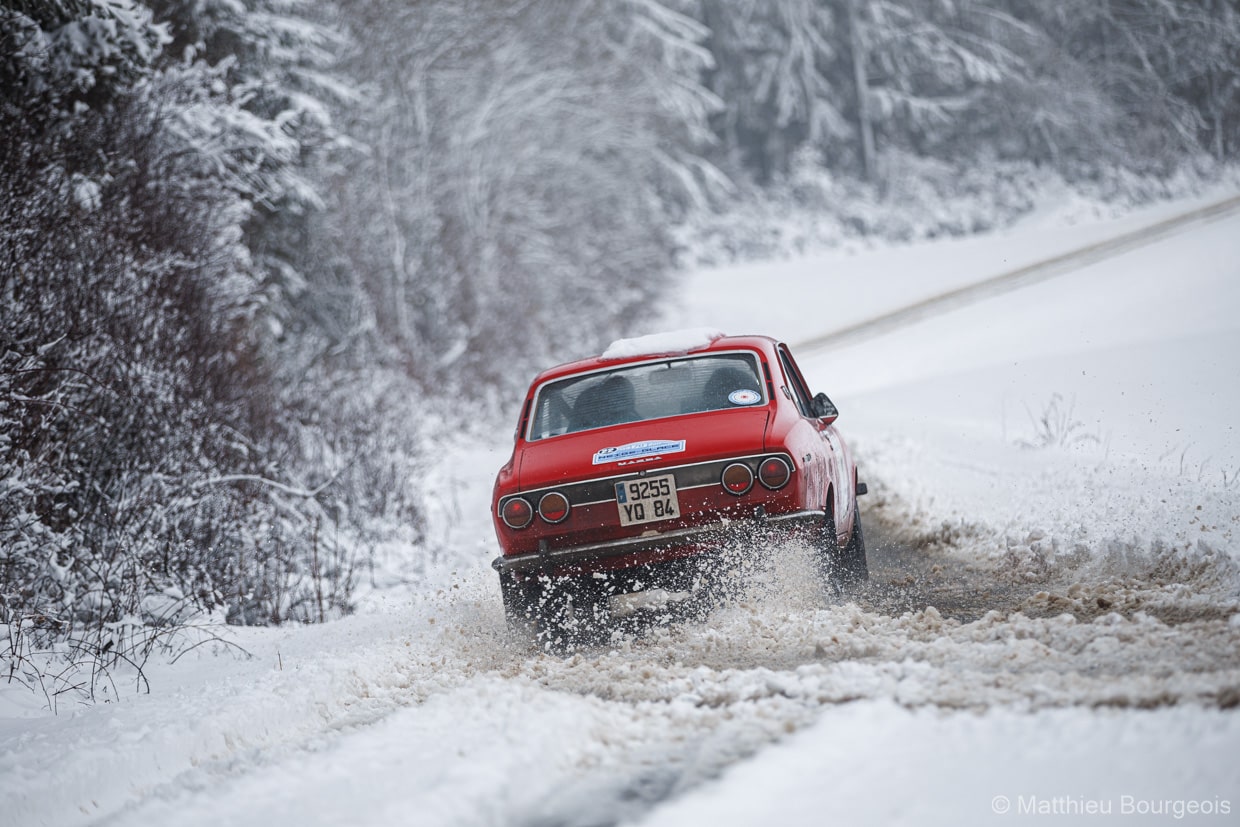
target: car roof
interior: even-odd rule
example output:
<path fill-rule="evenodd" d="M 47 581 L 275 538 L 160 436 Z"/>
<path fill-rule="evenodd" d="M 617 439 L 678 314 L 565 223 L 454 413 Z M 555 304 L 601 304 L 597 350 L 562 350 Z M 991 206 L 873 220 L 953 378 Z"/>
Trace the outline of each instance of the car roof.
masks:
<path fill-rule="evenodd" d="M 531 383 L 530 387 L 571 375 L 647 361 L 660 357 L 681 357 L 720 351 L 746 349 L 770 354 L 779 342 L 771 337 L 760 335 L 750 335 L 736 336 L 718 335 L 710 341 L 687 349 L 668 350 L 660 348 L 660 342 L 671 340 L 655 337 L 648 337 L 654 349 L 643 353 L 640 345 L 641 339 L 624 340 L 626 344 L 637 344 L 638 346 L 623 349 L 626 355 L 621 357 L 608 358 L 597 356 L 556 365 L 539 373 Z"/>

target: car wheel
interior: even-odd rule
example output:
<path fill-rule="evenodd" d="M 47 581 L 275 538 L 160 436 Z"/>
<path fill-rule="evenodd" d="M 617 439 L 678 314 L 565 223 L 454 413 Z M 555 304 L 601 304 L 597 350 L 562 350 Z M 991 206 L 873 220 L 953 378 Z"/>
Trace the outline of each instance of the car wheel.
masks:
<path fill-rule="evenodd" d="M 530 636 L 537 642 L 552 649 L 566 649 L 595 640 L 605 624 L 604 611 L 605 605 L 603 592 L 591 583 L 572 578 L 549 578 L 541 577 L 521 583 L 510 573 L 500 573 L 501 590 L 509 629 Z"/>
<path fill-rule="evenodd" d="M 728 597 L 725 565 L 723 560 L 716 556 L 702 555 L 695 562 L 687 589 L 690 593 L 690 599 L 684 604 L 686 616 L 699 620 L 703 620 L 725 603 Z"/>
<path fill-rule="evenodd" d="M 828 513 L 821 528 L 821 536 L 819 542 L 819 566 L 829 591 L 836 593 L 848 593 L 862 586 L 868 579 L 868 564 L 865 550 L 864 537 L 859 510 L 854 517 L 854 528 L 848 544 L 841 548 L 838 541 L 834 517 Z"/>
<path fill-rule="evenodd" d="M 537 600 L 531 598 L 531 592 L 540 590 L 536 589 L 536 584 L 527 584 L 519 582 L 513 573 L 504 571 L 499 574 L 500 586 L 506 621 L 511 630 L 523 633 L 530 633 L 534 631 L 536 623 Z"/>
<path fill-rule="evenodd" d="M 868 581 L 869 577 L 868 567 L 861 516 L 859 509 L 855 511 L 853 530 L 849 542 L 839 554 L 837 570 L 837 578 L 843 588 L 847 590 L 858 588 Z"/>

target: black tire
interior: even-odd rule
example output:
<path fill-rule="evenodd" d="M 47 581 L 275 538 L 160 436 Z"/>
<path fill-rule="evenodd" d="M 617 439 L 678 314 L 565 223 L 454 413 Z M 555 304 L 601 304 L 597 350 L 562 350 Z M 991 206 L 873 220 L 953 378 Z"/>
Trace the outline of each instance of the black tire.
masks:
<path fill-rule="evenodd" d="M 830 592 L 847 593 L 858 589 L 868 581 L 869 574 L 860 512 L 856 511 L 854 519 L 854 527 L 848 543 L 842 549 L 839 545 L 833 515 L 828 513 L 824 520 L 819 541 L 819 565 L 825 584 Z"/>
<path fill-rule="evenodd" d="M 852 533 L 848 543 L 839 553 L 837 568 L 837 579 L 844 590 L 860 589 L 869 579 L 868 565 L 861 516 L 858 508 L 855 512 Z"/>
<path fill-rule="evenodd" d="M 537 601 L 530 598 L 536 584 L 519 582 L 512 572 L 502 571 L 498 574 L 506 621 L 511 630 L 523 633 L 531 633 L 535 630 Z"/>
<path fill-rule="evenodd" d="M 533 638 L 539 644 L 555 650 L 570 649 L 577 645 L 595 640 L 603 624 L 602 593 L 589 582 L 566 578 L 554 580 L 543 577 L 532 578 L 520 583 L 511 572 L 501 572 L 499 577 L 506 618 L 510 629 Z"/>
<path fill-rule="evenodd" d="M 702 555 L 698 558 L 688 585 L 691 596 L 684 606 L 684 613 L 688 617 L 702 622 L 727 601 L 728 595 L 725 580 L 725 568 L 724 561 L 718 557 Z"/>

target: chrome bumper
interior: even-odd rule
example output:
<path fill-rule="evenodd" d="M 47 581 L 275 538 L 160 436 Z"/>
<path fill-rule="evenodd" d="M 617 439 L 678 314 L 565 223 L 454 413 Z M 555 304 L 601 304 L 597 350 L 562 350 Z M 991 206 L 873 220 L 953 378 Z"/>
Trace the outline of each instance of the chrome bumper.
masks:
<path fill-rule="evenodd" d="M 759 515 L 752 519 L 736 520 L 616 540 L 562 548 L 543 548 L 536 552 L 517 555 L 497 557 L 491 564 L 496 571 L 528 572 L 590 562 L 621 555 L 683 545 L 719 543 L 735 533 L 772 527 L 786 531 L 823 525 L 824 512 L 810 510 L 775 516 Z"/>

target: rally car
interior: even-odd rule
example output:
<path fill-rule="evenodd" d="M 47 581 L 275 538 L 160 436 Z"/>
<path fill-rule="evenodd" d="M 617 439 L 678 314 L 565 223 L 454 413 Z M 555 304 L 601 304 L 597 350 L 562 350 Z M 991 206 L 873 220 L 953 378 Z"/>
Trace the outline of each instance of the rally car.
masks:
<path fill-rule="evenodd" d="M 521 408 L 512 457 L 498 473 L 493 494 L 493 521 L 502 554 L 494 561 L 509 622 L 554 630 L 579 615 L 605 616 L 616 597 L 654 588 L 677 594 L 709 580 L 700 576 L 730 540 L 746 532 L 798 532 L 812 541 L 824 576 L 835 586 L 854 586 L 869 576 L 856 496 L 865 492 L 850 452 L 834 425 L 839 413 L 825 393 L 812 394 L 787 345 L 765 336 L 729 336 L 696 329 L 622 340 L 597 357 L 549 368 L 534 378 Z"/>

